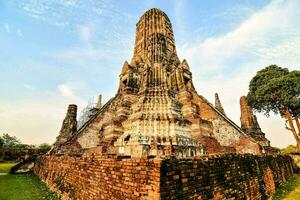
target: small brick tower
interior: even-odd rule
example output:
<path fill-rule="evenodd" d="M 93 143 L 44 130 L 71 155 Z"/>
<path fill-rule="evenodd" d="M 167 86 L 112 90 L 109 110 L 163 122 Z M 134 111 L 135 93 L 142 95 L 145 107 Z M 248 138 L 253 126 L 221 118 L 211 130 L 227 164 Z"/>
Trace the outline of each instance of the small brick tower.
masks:
<path fill-rule="evenodd" d="M 60 146 L 70 139 L 77 130 L 77 118 L 76 120 L 77 114 L 77 105 L 73 104 L 70 104 L 68 107 L 65 119 L 64 119 L 62 124 L 61 129 L 58 136 L 57 135 L 56 141 L 53 145 L 51 152 L 59 151 Z M 60 152 L 55 152 L 58 153 Z"/>
<path fill-rule="evenodd" d="M 241 127 L 243 131 L 252 137 L 259 142 L 260 145 L 264 147 L 267 146 L 267 147 L 270 146 L 270 142 L 269 140 L 265 138 L 265 133 L 263 133 L 258 123 L 256 115 L 254 115 L 252 109 L 247 103 L 247 98 L 246 96 L 242 96 L 240 99 L 240 103 L 241 115 L 240 119 L 241 123 Z"/>

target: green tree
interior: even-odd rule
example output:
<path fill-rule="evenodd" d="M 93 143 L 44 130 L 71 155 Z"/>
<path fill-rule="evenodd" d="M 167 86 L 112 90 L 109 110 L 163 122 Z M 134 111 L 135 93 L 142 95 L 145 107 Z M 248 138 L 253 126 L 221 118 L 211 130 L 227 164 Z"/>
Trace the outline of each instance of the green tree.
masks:
<path fill-rule="evenodd" d="M 289 153 L 297 151 L 297 147 L 293 145 L 289 145 L 286 147 L 279 150 L 283 153 Z"/>
<path fill-rule="evenodd" d="M 263 112 L 267 117 L 271 111 L 276 114 L 280 114 L 286 121 L 286 128 L 292 132 L 297 143 L 297 146 L 300 151 L 300 125 L 299 121 L 300 111 L 300 71 L 293 71 L 289 72 L 288 68 L 282 68 L 275 65 L 271 65 L 262 70 L 258 71 L 256 75 L 252 79 L 249 85 L 248 100 L 248 104 L 254 109 L 259 112 Z"/>
<path fill-rule="evenodd" d="M 2 148 L 4 144 L 4 141 L 2 137 L 0 135 L 0 148 Z"/>
<path fill-rule="evenodd" d="M 47 143 L 43 143 L 39 145 L 38 148 L 39 149 L 43 150 L 47 150 L 47 151 L 51 149 L 51 145 L 50 145 Z"/>
<path fill-rule="evenodd" d="M 12 147 L 16 147 L 17 145 L 21 144 L 18 138 L 14 136 L 10 136 L 9 134 L 3 134 L 2 136 L 3 142 L 4 140 L 3 147 L 8 147 L 8 148 Z"/>

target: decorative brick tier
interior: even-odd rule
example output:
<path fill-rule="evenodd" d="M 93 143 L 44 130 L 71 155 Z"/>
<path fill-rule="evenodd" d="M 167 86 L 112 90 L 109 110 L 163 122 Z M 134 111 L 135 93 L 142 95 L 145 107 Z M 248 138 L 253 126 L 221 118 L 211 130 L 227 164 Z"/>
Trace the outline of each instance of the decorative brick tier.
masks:
<path fill-rule="evenodd" d="M 113 157 L 96 156 L 90 157 L 50 156 L 42 156 L 35 164 L 34 171 L 46 184 L 64 200 L 67 199 L 112 199 L 193 199 L 266 199 L 274 193 L 276 187 L 285 182 L 287 178 L 293 175 L 293 160 L 288 156 L 261 156 L 229 154 L 227 155 L 189 159 L 121 159 Z"/>

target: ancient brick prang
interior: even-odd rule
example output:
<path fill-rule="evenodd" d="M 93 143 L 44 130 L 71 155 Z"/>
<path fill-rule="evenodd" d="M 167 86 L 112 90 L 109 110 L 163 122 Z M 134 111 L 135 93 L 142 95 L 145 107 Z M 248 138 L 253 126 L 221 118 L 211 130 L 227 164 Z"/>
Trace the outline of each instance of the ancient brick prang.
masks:
<path fill-rule="evenodd" d="M 98 106 L 90 112 L 86 120 L 80 120 L 80 128 L 73 134 L 63 134 L 58 139 L 57 144 L 61 144 L 59 148 L 59 152 L 70 155 L 75 154 L 79 155 L 93 152 L 93 154 L 119 154 L 124 156 L 139 157 L 147 156 L 164 157 L 172 156 L 181 157 L 192 157 L 208 153 L 242 153 L 261 154 L 260 146 L 257 141 L 247 134 L 237 125 L 226 116 L 220 102 L 219 98 L 217 97 L 215 106 L 196 92 L 193 84 L 191 68 L 186 60 L 179 60 L 176 50 L 175 42 L 171 22 L 163 11 L 154 8 L 147 11 L 139 20 L 136 27 L 136 33 L 134 53 L 130 62 L 125 61 L 121 70 L 118 90 L 115 96 L 102 106 Z"/>
<path fill-rule="evenodd" d="M 77 105 L 73 104 L 69 104 L 68 108 L 65 119 L 64 119 L 62 124 L 61 129 L 55 143 L 54 143 L 52 148 L 51 151 L 53 153 L 59 151 L 60 146 L 70 139 L 77 130 L 77 118 L 76 120 L 77 114 Z"/>
<path fill-rule="evenodd" d="M 214 156 L 191 159 L 122 159 L 115 157 L 92 156 L 88 157 L 48 156 L 41 157 L 37 162 L 34 168 L 34 172 L 54 191 L 64 200 L 76 200 L 109 199 L 113 200 L 132 199 L 138 200 L 141 199 L 157 200 L 178 199 L 216 199 L 220 200 L 235 199 L 250 199 L 254 200 L 267 199 L 274 193 L 276 188 L 287 180 L 293 173 L 293 162 L 289 156 L 265 156 L 261 157 L 252 155 L 233 155 Z"/>
<path fill-rule="evenodd" d="M 263 133 L 258 123 L 257 118 L 253 113 L 253 111 L 251 107 L 247 104 L 247 98 L 246 96 L 242 96 L 240 99 L 240 103 L 241 115 L 240 119 L 241 123 L 241 126 L 242 130 L 259 142 L 259 144 L 263 146 L 264 147 L 268 147 L 270 146 L 270 142 L 269 140 L 265 138 L 265 133 Z"/>
<path fill-rule="evenodd" d="M 183 68 L 190 74 L 186 62 L 180 63 L 177 57 L 171 25 L 166 15 L 161 11 L 157 9 L 151 9 L 143 15 L 137 25 L 136 44 L 132 65 L 125 62 L 122 71 L 119 92 L 127 92 L 125 91 L 138 92 L 137 95 L 138 100 L 131 105 L 131 115 L 122 124 L 124 128 L 124 134 L 118 138 L 115 144 L 119 149 L 119 153 L 126 155 L 135 156 L 139 157 L 145 155 L 157 156 L 158 155 L 176 155 L 182 157 L 188 157 L 203 154 L 203 150 L 191 136 L 191 123 L 182 113 L 182 104 L 176 96 L 180 89 L 187 89 L 188 84 L 184 82 Z M 187 81 L 192 85 L 190 76 Z"/>

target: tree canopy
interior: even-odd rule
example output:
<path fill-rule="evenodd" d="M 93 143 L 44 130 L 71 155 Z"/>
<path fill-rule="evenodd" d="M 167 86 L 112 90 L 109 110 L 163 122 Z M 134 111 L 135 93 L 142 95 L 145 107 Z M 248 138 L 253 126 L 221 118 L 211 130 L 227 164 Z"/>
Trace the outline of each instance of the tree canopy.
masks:
<path fill-rule="evenodd" d="M 248 104 L 255 110 L 263 113 L 268 116 L 271 111 L 275 113 L 275 114 L 279 114 L 286 119 L 286 128 L 291 131 L 292 131 L 297 142 L 298 147 L 300 150 L 300 125 L 299 121 L 300 111 L 300 71 L 295 70 L 290 72 L 287 68 L 282 68 L 276 65 L 271 65 L 257 72 L 250 82 L 249 87 L 249 91 L 247 96 Z M 297 133 L 294 123 L 296 123 L 298 129 Z"/>
<path fill-rule="evenodd" d="M 0 148 L 3 147 L 4 143 L 4 141 L 0 135 Z"/>
<path fill-rule="evenodd" d="M 288 68 L 282 68 L 275 65 L 271 65 L 262 70 L 258 71 L 255 77 L 253 77 L 249 84 L 248 103 L 251 107 L 260 112 L 264 112 L 268 116 L 271 110 L 276 114 L 283 114 L 284 108 L 288 108 L 290 112 L 299 115 L 300 111 L 300 71 L 293 71 L 289 72 Z"/>
<path fill-rule="evenodd" d="M 2 138 L 3 142 L 3 145 L 1 146 L 6 147 L 15 147 L 20 144 L 21 144 L 20 140 L 16 137 L 15 136 L 11 136 L 8 134 L 3 134 L 1 138 Z"/>
<path fill-rule="evenodd" d="M 50 145 L 47 143 L 43 143 L 39 145 L 38 148 L 39 149 L 46 150 L 50 150 L 51 149 L 51 145 Z"/>
<path fill-rule="evenodd" d="M 51 147 L 52 146 L 46 143 L 44 143 L 37 145 L 29 144 L 25 144 L 21 143 L 19 139 L 17 137 L 9 135 L 10 134 L 4 134 L 1 136 L 0 134 L 0 148 L 9 148 L 26 149 L 35 149 L 50 150 Z"/>
<path fill-rule="evenodd" d="M 280 152 L 285 153 L 289 153 L 297 151 L 297 147 L 293 145 L 288 145 L 287 147 L 280 149 Z"/>

